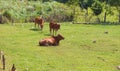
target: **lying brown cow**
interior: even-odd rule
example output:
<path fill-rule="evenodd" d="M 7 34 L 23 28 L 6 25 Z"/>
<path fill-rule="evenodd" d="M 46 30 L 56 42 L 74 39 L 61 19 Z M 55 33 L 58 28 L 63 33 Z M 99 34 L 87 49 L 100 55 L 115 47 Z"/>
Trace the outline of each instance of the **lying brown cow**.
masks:
<path fill-rule="evenodd" d="M 57 32 L 60 28 L 60 24 L 56 23 L 55 24 L 52 20 L 49 25 L 50 30 L 50 34 L 54 36 L 55 34 L 56 36 Z"/>
<path fill-rule="evenodd" d="M 60 40 L 63 40 L 64 38 L 62 35 L 58 34 L 57 36 L 53 36 L 48 38 L 42 39 L 44 40 L 39 41 L 39 45 L 42 46 L 55 46 L 59 45 Z"/>
<path fill-rule="evenodd" d="M 40 26 L 42 31 L 44 24 L 44 20 L 40 17 L 36 17 L 35 20 L 35 28 L 37 23 L 39 28 Z"/>

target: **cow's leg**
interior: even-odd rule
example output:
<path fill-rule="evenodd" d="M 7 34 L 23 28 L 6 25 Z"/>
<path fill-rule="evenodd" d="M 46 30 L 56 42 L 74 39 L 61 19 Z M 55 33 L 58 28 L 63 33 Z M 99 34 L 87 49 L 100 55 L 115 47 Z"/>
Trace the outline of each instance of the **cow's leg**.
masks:
<path fill-rule="evenodd" d="M 43 29 L 43 25 L 39 25 L 41 26 L 41 31 Z"/>
<path fill-rule="evenodd" d="M 35 23 L 35 29 L 36 27 L 36 21 Z"/>
<path fill-rule="evenodd" d="M 38 29 L 40 25 L 38 22 Z"/>
<path fill-rule="evenodd" d="M 54 28 L 53 31 L 53 35 L 54 37 L 55 30 Z"/>
<path fill-rule="evenodd" d="M 53 35 L 54 29 L 52 28 L 51 27 L 50 34 Z"/>
<path fill-rule="evenodd" d="M 50 35 L 52 35 L 51 32 L 52 34 L 51 30 L 52 32 L 51 26 L 50 28 Z"/>

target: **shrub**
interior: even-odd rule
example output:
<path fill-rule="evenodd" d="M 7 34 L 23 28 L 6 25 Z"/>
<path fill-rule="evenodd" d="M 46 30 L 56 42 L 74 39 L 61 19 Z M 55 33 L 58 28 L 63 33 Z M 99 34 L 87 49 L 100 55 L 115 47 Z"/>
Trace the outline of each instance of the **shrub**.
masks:
<path fill-rule="evenodd" d="M 11 16 L 10 12 L 6 10 L 3 14 L 3 16 L 10 20 L 11 20 Z"/>

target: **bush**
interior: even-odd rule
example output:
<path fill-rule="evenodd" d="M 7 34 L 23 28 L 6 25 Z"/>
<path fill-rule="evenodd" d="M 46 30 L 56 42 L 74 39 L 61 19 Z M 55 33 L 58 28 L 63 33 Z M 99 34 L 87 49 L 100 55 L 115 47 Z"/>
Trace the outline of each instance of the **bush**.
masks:
<path fill-rule="evenodd" d="M 9 20 L 13 19 L 15 23 L 16 22 L 25 22 L 30 21 L 30 22 L 34 20 L 32 19 L 38 16 L 42 16 L 46 21 L 51 21 L 49 20 L 53 19 L 60 22 L 64 21 L 68 21 L 72 20 L 72 16 L 71 13 L 72 15 L 72 10 L 66 5 L 61 3 L 55 2 L 57 1 L 47 2 L 41 3 L 41 1 L 14 1 L 10 0 L 12 1 L 0 1 L 0 3 L 2 7 L 0 7 L 0 9 L 4 10 L 3 11 L 2 15 L 3 13 L 3 17 L 4 16 Z"/>
<path fill-rule="evenodd" d="M 10 12 L 6 10 L 3 14 L 3 16 L 10 20 L 11 20 L 11 16 Z"/>
<path fill-rule="evenodd" d="M 101 14 L 102 10 L 102 6 L 100 2 L 99 1 L 95 1 L 92 6 L 91 8 L 93 11 L 95 15 L 97 15 Z"/>

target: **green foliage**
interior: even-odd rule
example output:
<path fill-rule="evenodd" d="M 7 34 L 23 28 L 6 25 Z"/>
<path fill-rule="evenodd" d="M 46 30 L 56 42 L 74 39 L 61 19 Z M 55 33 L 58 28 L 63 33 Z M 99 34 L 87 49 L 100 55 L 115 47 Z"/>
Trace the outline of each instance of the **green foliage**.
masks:
<path fill-rule="evenodd" d="M 6 18 L 11 19 L 11 13 L 10 12 L 6 10 L 3 14 L 3 16 L 8 17 Z"/>
<path fill-rule="evenodd" d="M 117 1 L 111 0 L 109 0 L 109 4 L 113 6 L 120 6 L 120 0 L 115 0 Z"/>
<path fill-rule="evenodd" d="M 42 2 L 44 0 L 27 0 L 30 1 L 41 1 Z"/>
<path fill-rule="evenodd" d="M 99 1 L 95 1 L 92 5 L 91 9 L 92 9 L 95 15 L 97 15 L 101 14 L 102 10 L 102 6 L 100 2 Z"/>
<path fill-rule="evenodd" d="M 54 0 L 62 3 L 66 3 L 70 0 Z"/>
<path fill-rule="evenodd" d="M 73 21 L 73 20 L 75 17 L 74 13 L 74 9 L 78 8 L 79 5 L 80 7 L 80 13 L 83 12 L 84 12 L 84 17 L 85 15 L 84 19 L 88 19 L 87 17 L 88 15 L 88 17 L 93 18 L 90 16 L 93 16 L 94 17 L 92 13 L 96 14 L 94 15 L 99 15 L 104 13 L 105 11 L 107 15 L 109 14 L 113 15 L 113 12 L 114 10 L 110 8 L 114 8 L 112 6 L 116 7 L 116 8 L 118 12 L 120 11 L 119 2 L 120 4 L 119 0 L 116 0 L 114 3 L 114 0 L 21 0 L 23 1 L 19 0 L 0 0 L 0 14 L 4 14 L 7 10 L 8 11 L 10 16 L 14 21 L 15 22 L 21 22 L 28 21 L 32 20 L 33 21 L 36 16 L 41 16 L 47 21 L 49 21 L 51 19 L 55 19 L 55 20 L 60 22 L 67 21 Z M 78 18 L 78 20 L 83 20 L 83 18 L 83 16 L 82 18 Z M 90 6 L 93 11 L 93 13 L 90 9 L 89 11 Z M 119 14 L 114 14 L 117 15 Z M 102 8 L 101 6 L 102 4 Z M 77 16 L 79 16 L 78 14 Z M 62 3 L 59 3 L 60 2 Z"/>
<path fill-rule="evenodd" d="M 115 6 L 116 7 L 119 14 L 118 16 L 119 20 L 118 22 L 120 22 L 120 0 L 115 0 L 117 1 L 111 0 L 109 2 L 111 6 Z"/>
<path fill-rule="evenodd" d="M 79 0 L 68 0 L 67 4 L 69 5 L 73 5 L 77 6 L 79 4 Z"/>
<path fill-rule="evenodd" d="M 9 1 L 0 1 L 0 3 L 2 7 L 0 7 L 1 10 L 3 10 L 2 13 L 2 15 L 4 11 L 9 11 L 9 12 L 11 16 L 11 18 L 12 18 L 17 22 L 24 22 L 25 20 L 29 21 L 31 17 L 35 18 L 37 16 L 41 16 L 48 21 L 53 18 L 57 20 L 58 22 L 58 20 L 62 21 L 66 21 L 70 20 L 67 18 L 70 18 L 72 10 L 71 9 L 71 8 L 64 4 L 56 2 L 56 1 L 49 2 L 45 2 L 43 3 L 40 1 L 14 1 L 10 0 L 12 1 L 7 2 Z M 5 2 L 5 6 L 4 4 Z"/>
<path fill-rule="evenodd" d="M 94 1 L 92 0 L 80 0 L 79 5 L 80 7 L 84 9 L 88 9 L 88 7 L 91 7 Z"/>

